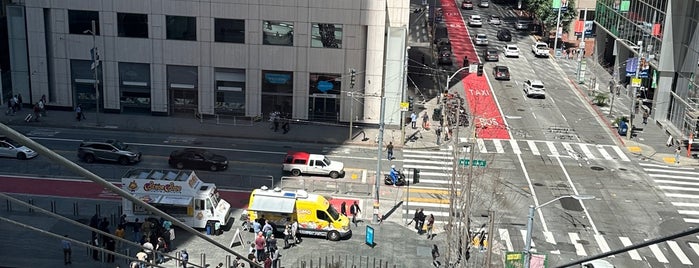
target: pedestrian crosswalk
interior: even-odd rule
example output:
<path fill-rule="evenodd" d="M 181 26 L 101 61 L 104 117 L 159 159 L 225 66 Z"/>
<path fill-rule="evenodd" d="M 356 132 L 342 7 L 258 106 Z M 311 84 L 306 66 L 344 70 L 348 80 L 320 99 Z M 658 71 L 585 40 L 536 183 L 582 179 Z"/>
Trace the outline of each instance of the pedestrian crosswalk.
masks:
<path fill-rule="evenodd" d="M 543 241 L 543 237 L 533 231 L 532 236 L 532 251 L 557 255 L 564 254 L 581 257 L 591 256 L 608 252 L 648 241 L 649 238 L 607 235 L 597 235 L 590 233 L 580 233 L 574 232 L 553 234 L 554 241 Z M 691 239 L 670 240 L 618 254 L 613 256 L 644 262 L 651 258 L 660 263 L 668 264 L 672 267 L 678 267 L 682 265 L 692 266 L 699 263 L 699 241 Z M 508 228 L 497 228 L 492 244 L 495 252 L 510 251 L 520 251 L 524 249 L 526 238 L 526 230 L 519 230 Z"/>
<path fill-rule="evenodd" d="M 585 143 L 544 141 L 536 140 L 516 140 L 512 139 L 508 140 L 494 139 L 476 139 L 473 146 L 462 146 L 461 152 L 470 152 L 470 148 L 473 147 L 476 152 L 484 154 L 529 154 L 539 156 L 562 156 L 571 157 L 575 159 L 590 160 L 610 160 L 627 162 L 631 161 L 621 148 L 615 145 L 605 145 Z M 459 144 L 465 144 L 469 142 L 469 138 L 459 138 Z"/>
<path fill-rule="evenodd" d="M 682 215 L 685 222 L 695 224 L 699 223 L 699 170 L 689 167 L 672 166 L 660 164 L 641 162 L 639 164 L 645 173 L 651 177 L 659 189 L 663 191 L 666 197 L 670 200 L 671 204 L 677 208 L 677 212 Z"/>

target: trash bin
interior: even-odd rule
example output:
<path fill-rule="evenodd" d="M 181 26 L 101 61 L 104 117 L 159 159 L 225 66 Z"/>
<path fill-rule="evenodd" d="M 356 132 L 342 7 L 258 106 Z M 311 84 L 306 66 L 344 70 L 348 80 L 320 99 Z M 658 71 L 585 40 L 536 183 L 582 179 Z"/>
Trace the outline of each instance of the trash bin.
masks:
<path fill-rule="evenodd" d="M 434 107 L 432 118 L 432 120 L 437 121 L 439 121 L 441 119 L 442 107 L 440 106 L 435 108 Z"/>

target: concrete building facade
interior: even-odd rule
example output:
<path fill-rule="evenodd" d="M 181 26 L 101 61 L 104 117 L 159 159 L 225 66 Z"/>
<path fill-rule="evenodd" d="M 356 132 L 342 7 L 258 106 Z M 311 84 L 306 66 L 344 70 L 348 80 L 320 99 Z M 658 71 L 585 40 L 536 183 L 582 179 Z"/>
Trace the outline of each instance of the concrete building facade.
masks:
<path fill-rule="evenodd" d="M 12 92 L 24 96 L 24 103 L 34 103 L 46 95 L 50 106 L 70 108 L 80 105 L 87 110 L 94 110 L 98 103 L 101 112 L 128 113 L 148 113 L 156 115 L 195 114 L 252 117 L 278 111 L 296 119 L 332 122 L 347 122 L 349 118 L 368 123 L 378 123 L 382 96 L 398 96 L 387 101 L 400 102 L 404 91 L 400 85 L 384 83 L 387 38 L 394 29 L 407 31 L 409 0 L 369 0 L 353 1 L 331 0 L 118 0 L 72 0 L 66 1 L 24 0 L 6 4 L 12 71 Z M 350 87 L 350 69 L 356 69 L 356 83 Z M 404 37 L 393 44 L 405 50 L 406 42 Z M 95 69 L 92 48 L 96 47 L 99 64 Z M 360 93 L 350 97 L 349 91 Z M 397 111 L 387 110 L 388 115 Z"/>

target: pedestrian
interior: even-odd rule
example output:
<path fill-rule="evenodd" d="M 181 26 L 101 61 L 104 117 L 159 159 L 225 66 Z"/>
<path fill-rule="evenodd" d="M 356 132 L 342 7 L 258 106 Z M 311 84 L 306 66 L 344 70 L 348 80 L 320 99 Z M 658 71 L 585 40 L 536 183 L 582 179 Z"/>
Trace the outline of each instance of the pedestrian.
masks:
<path fill-rule="evenodd" d="M 266 254 L 263 267 L 266 268 L 271 268 L 272 266 L 272 261 L 270 256 L 269 255 L 271 254 Z"/>
<path fill-rule="evenodd" d="M 446 126 L 445 125 L 443 130 L 444 134 L 444 139 L 445 143 L 447 141 L 449 141 L 449 128 Z"/>
<path fill-rule="evenodd" d="M 431 240 L 433 239 L 433 232 L 434 222 L 435 220 L 433 214 L 430 214 L 430 215 L 427 221 L 427 238 Z"/>
<path fill-rule="evenodd" d="M 22 95 L 17 93 L 16 98 L 17 111 L 21 111 L 23 103 Z"/>
<path fill-rule="evenodd" d="M 441 140 L 442 128 L 442 126 L 438 126 L 435 131 L 436 133 L 437 138 L 436 142 L 438 146 L 439 145 Z"/>
<path fill-rule="evenodd" d="M 273 123 L 273 128 L 274 132 L 277 132 L 279 128 L 279 113 L 275 112 L 274 111 L 272 119 Z"/>
<path fill-rule="evenodd" d="M 294 241 L 294 245 L 298 244 L 302 241 L 300 241 L 300 237 L 298 234 L 298 227 L 299 227 L 297 219 L 296 221 L 295 219 L 291 225 L 291 234 Z"/>
<path fill-rule="evenodd" d="M 70 264 L 72 263 L 71 259 L 72 251 L 72 247 L 71 242 L 67 239 L 68 237 L 68 235 L 64 235 L 65 239 L 62 239 L 61 242 L 61 246 L 63 251 L 64 259 L 64 265 Z"/>
<path fill-rule="evenodd" d="M 291 232 L 291 224 L 287 222 L 287 223 L 285 226 L 284 233 L 283 231 L 284 237 L 284 249 L 288 249 L 289 247 L 289 241 L 292 237 Z M 286 220 L 289 221 L 289 219 Z"/>
<path fill-rule="evenodd" d="M 46 95 L 42 95 L 41 99 L 39 101 L 41 111 L 41 115 L 45 117 L 46 115 L 47 117 L 46 107 L 45 107 L 47 103 Z"/>
<path fill-rule="evenodd" d="M 125 235 L 125 231 L 124 226 L 123 224 L 119 224 L 116 229 L 114 235 L 118 237 L 119 239 L 115 242 L 117 242 L 117 247 L 120 248 L 121 248 L 122 240 L 124 239 Z"/>
<path fill-rule="evenodd" d="M 272 264 L 272 268 L 278 268 L 279 264 L 279 250 L 275 248 L 275 249 L 269 252 L 270 256 L 269 257 L 271 260 Z"/>
<path fill-rule="evenodd" d="M 138 243 L 140 238 L 140 231 L 141 225 L 138 218 L 136 218 L 134 224 L 133 222 L 132 229 L 134 234 L 134 238 L 133 241 Z"/>
<path fill-rule="evenodd" d="M 419 213 L 419 209 L 416 209 L 414 215 L 414 216 L 407 225 L 408 226 L 412 224 L 413 222 L 415 223 L 415 227 L 414 227 L 417 231 L 418 217 Z"/>
<path fill-rule="evenodd" d="M 270 223 L 269 221 L 266 221 L 262 229 L 262 231 L 265 237 L 265 239 L 268 239 L 273 233 L 273 228 Z"/>
<path fill-rule="evenodd" d="M 81 121 L 82 119 L 86 119 L 83 113 L 82 108 L 80 104 L 78 104 L 75 109 L 76 115 L 76 117 L 77 121 Z"/>
<path fill-rule="evenodd" d="M 145 236 L 146 238 L 150 239 L 150 238 L 152 234 L 152 224 L 150 220 L 146 219 L 141 225 L 141 230 Z"/>
<path fill-rule="evenodd" d="M 678 145 L 675 151 L 675 164 L 678 165 L 679 165 L 680 161 L 681 147 L 679 146 Z"/>
<path fill-rule="evenodd" d="M 441 262 L 440 262 L 436 259 L 441 256 L 440 255 L 438 247 L 436 244 L 434 244 L 432 250 L 431 255 L 432 253 L 433 262 L 432 262 L 434 267 L 439 267 L 441 266 Z"/>
<path fill-rule="evenodd" d="M 142 245 L 143 249 L 144 247 L 144 252 L 146 253 L 148 257 L 147 259 L 150 261 L 154 260 L 154 252 L 155 246 L 150 242 L 150 238 L 148 238 L 146 237 L 145 241 Z"/>
<path fill-rule="evenodd" d="M 412 112 L 410 116 L 411 120 L 411 125 L 412 129 L 416 129 L 417 118 L 417 114 L 416 116 L 415 112 Z"/>
<path fill-rule="evenodd" d="M 290 119 L 285 117 L 284 122 L 282 125 L 283 134 L 285 134 L 289 132 L 290 130 Z"/>
<path fill-rule="evenodd" d="M 33 110 L 34 121 L 37 122 L 39 122 L 40 112 L 39 103 L 38 103 L 34 105 Z"/>
<path fill-rule="evenodd" d="M 394 146 L 393 146 L 392 142 L 388 142 L 390 143 L 386 146 L 387 156 L 388 160 L 390 161 L 394 159 L 393 154 L 393 150 Z"/>
<path fill-rule="evenodd" d="M 106 250 L 108 250 L 107 254 L 107 258 L 106 262 L 111 263 L 112 263 L 115 261 L 115 257 L 114 253 L 116 250 L 116 241 L 111 237 L 106 237 L 105 246 Z"/>
<path fill-rule="evenodd" d="M 184 248 L 180 253 L 180 257 L 181 267 L 183 268 L 187 268 L 188 260 L 188 252 Z"/>
<path fill-rule="evenodd" d="M 429 130 L 429 118 L 428 113 L 429 112 L 425 111 L 422 117 L 422 125 L 423 129 L 428 130 Z"/>
<path fill-rule="evenodd" d="M 162 237 L 158 237 L 158 242 L 157 242 L 155 250 L 156 250 L 156 264 L 159 264 L 164 262 L 164 258 L 163 253 L 167 252 L 167 244 L 165 243 L 165 239 Z"/>
<path fill-rule="evenodd" d="M 341 208 L 341 214 L 345 216 L 347 216 L 346 211 L 346 203 L 344 200 L 341 204 L 340 210 Z"/>
<path fill-rule="evenodd" d="M 350 208 L 350 212 L 352 215 L 352 221 L 355 225 L 357 228 L 359 220 L 356 219 L 358 214 L 361 213 L 361 210 L 359 206 L 357 201 L 354 201 Z"/>
<path fill-rule="evenodd" d="M 99 256 L 99 252 L 98 248 L 100 247 L 99 240 L 97 235 L 94 235 L 92 236 L 91 245 L 95 247 L 92 250 L 92 256 L 93 260 L 98 261 L 100 260 Z"/>
<path fill-rule="evenodd" d="M 261 260 L 264 256 L 265 245 L 266 243 L 263 232 L 259 232 L 258 234 L 257 232 L 257 236 L 254 241 L 255 247 L 256 256 L 258 260 Z"/>
<path fill-rule="evenodd" d="M 139 268 L 145 268 L 146 266 L 147 260 L 149 255 L 142 250 L 140 250 L 136 255 L 136 257 L 139 262 Z M 187 267 L 185 266 L 183 265 L 183 267 Z"/>
<path fill-rule="evenodd" d="M 648 123 L 647 122 L 649 115 L 648 111 L 645 109 L 644 108 L 643 115 L 643 123 L 644 125 Z"/>
<path fill-rule="evenodd" d="M 417 227 L 418 234 L 422 234 L 424 224 L 426 217 L 424 213 L 424 209 L 421 208 L 418 214 L 418 229 Z"/>
<path fill-rule="evenodd" d="M 260 220 L 262 219 L 260 219 L 253 221 L 252 225 L 253 229 L 253 230 L 255 234 L 260 232 L 262 227 L 259 221 Z"/>
<path fill-rule="evenodd" d="M 273 234 L 269 236 L 266 241 L 266 246 L 267 252 L 271 252 L 277 250 L 277 241 L 274 235 L 275 234 Z"/>

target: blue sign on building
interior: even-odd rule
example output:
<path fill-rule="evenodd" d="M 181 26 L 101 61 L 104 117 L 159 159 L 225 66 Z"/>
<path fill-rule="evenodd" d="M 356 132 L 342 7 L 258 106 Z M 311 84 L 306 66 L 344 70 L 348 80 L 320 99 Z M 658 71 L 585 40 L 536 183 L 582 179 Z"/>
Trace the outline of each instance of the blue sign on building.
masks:
<path fill-rule="evenodd" d="M 334 85 L 331 82 L 327 81 L 319 81 L 317 85 L 317 89 L 322 92 L 325 93 L 333 89 Z"/>

